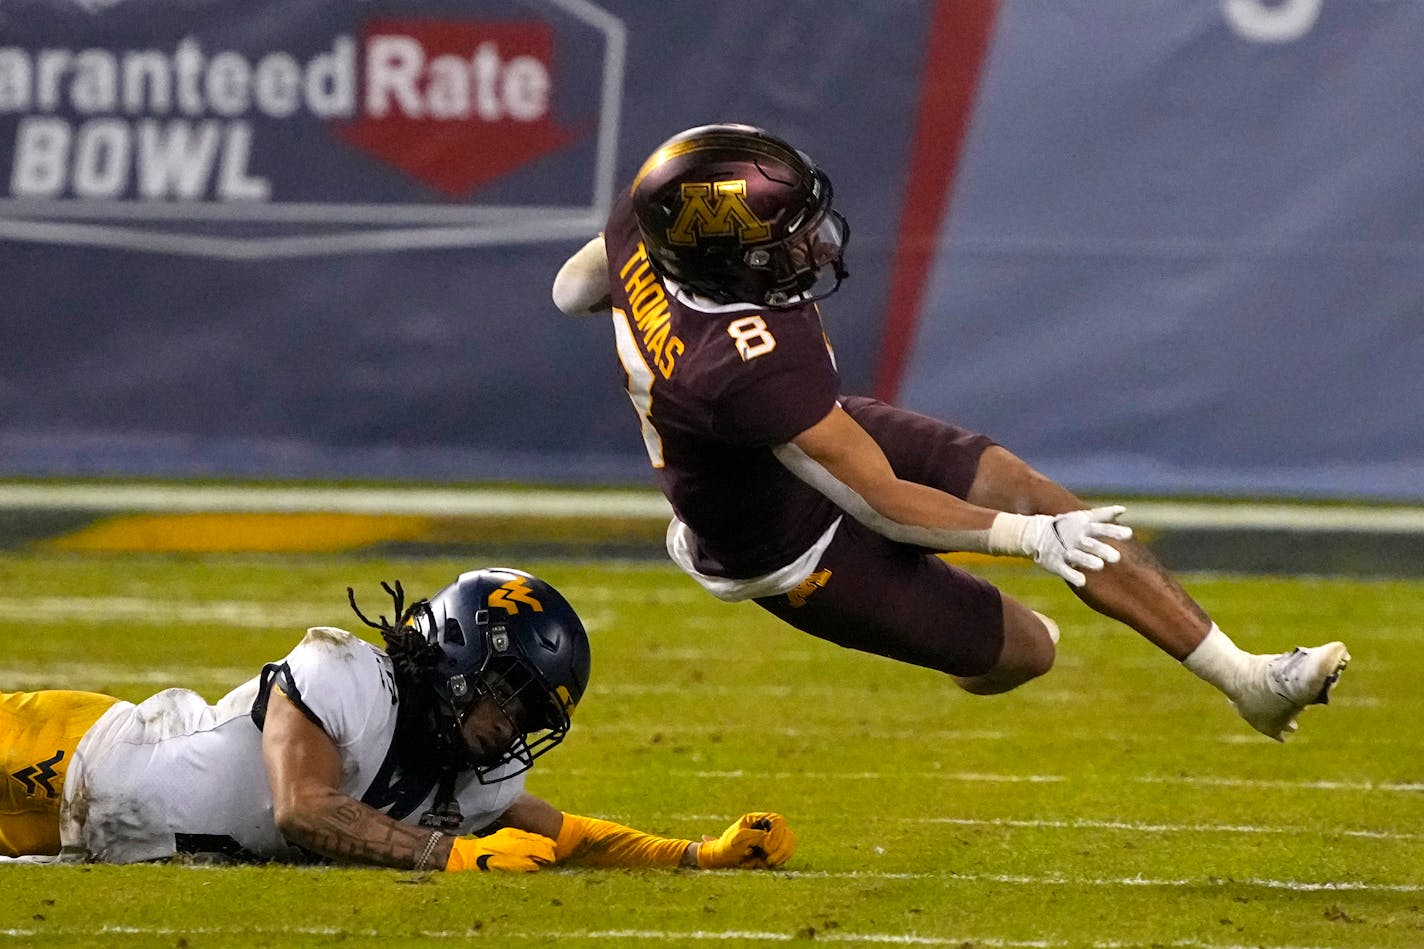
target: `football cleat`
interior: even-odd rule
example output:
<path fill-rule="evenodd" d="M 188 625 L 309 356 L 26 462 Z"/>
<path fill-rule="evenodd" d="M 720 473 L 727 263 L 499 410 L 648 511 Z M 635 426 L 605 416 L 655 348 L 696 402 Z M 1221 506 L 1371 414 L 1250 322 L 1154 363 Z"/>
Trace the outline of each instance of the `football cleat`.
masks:
<path fill-rule="evenodd" d="M 1331 690 L 1348 664 L 1350 656 L 1345 645 L 1338 641 L 1316 647 L 1298 647 L 1291 652 L 1272 656 L 1258 656 L 1256 674 L 1231 702 L 1246 722 L 1259 732 L 1279 742 L 1297 729 L 1297 718 L 1307 705 L 1328 704 Z"/>

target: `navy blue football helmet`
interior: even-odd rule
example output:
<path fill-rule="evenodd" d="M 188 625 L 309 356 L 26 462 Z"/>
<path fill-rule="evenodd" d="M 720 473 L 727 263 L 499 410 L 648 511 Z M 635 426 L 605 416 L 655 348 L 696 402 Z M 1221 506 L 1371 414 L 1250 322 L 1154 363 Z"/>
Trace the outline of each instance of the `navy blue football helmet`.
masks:
<path fill-rule="evenodd" d="M 590 645 L 584 626 L 567 600 L 546 582 L 520 570 L 498 567 L 467 572 L 411 613 L 413 627 L 436 651 L 425 677 L 435 697 L 435 739 L 442 758 L 460 770 L 473 770 L 482 782 L 499 770 L 499 781 L 528 769 L 535 759 L 562 741 L 570 728 L 571 715 L 587 688 L 591 665 Z M 513 726 L 514 741 L 494 756 L 473 754 L 460 729 L 471 708 L 483 695 L 493 697 Z"/>

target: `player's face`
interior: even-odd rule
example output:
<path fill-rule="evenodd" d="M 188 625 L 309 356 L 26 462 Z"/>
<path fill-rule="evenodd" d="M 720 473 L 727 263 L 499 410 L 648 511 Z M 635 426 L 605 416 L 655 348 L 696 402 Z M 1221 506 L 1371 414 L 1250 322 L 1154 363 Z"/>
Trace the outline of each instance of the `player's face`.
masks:
<path fill-rule="evenodd" d="M 494 692 L 481 695 L 470 708 L 461 726 L 463 738 L 477 760 L 483 762 L 496 760 L 522 735 L 515 722 L 523 717 L 518 698 L 509 693 L 502 680 L 496 679 L 491 683 Z"/>

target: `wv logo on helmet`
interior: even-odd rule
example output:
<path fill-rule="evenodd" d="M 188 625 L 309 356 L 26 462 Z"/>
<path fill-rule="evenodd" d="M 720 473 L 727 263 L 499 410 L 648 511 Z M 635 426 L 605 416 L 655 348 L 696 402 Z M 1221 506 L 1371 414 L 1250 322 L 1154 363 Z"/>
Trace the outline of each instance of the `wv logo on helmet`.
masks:
<path fill-rule="evenodd" d="M 736 237 L 742 242 L 766 240 L 770 235 L 770 224 L 758 218 L 746 201 L 746 180 L 731 180 L 713 183 L 685 183 L 680 187 L 683 204 L 678 216 L 668 231 L 668 238 L 673 243 L 690 246 L 697 245 L 699 234 L 704 237 Z"/>
<path fill-rule="evenodd" d="M 517 614 L 521 603 L 532 607 L 534 612 L 543 612 L 543 606 L 532 593 L 525 578 L 520 577 L 506 582 L 492 592 L 487 602 L 488 607 L 501 607 L 511 614 Z"/>

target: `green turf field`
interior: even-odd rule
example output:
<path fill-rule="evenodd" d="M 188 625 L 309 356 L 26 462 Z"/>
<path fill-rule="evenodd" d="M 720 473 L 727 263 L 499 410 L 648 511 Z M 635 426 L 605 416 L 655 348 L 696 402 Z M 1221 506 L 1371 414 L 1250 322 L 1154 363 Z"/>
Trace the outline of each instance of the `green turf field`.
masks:
<path fill-rule="evenodd" d="M 1424 666 L 1418 647 L 1424 583 L 1191 576 L 1188 584 L 1239 644 L 1264 650 L 1345 638 L 1355 657 L 1330 709 L 1307 712 L 1300 733 L 1282 747 L 1248 730 L 1216 693 L 1127 632 L 1079 606 L 1062 585 L 1033 569 L 995 568 L 992 578 L 1062 624 L 1064 637 L 1055 672 L 1009 696 L 975 699 L 934 674 L 839 650 L 783 627 L 751 606 L 719 604 L 667 565 L 521 562 L 559 587 L 586 618 L 594 643 L 594 679 L 567 743 L 539 761 L 528 787 L 560 807 L 678 836 L 717 832 L 746 809 L 775 809 L 789 816 L 802 845 L 785 872 L 555 870 L 532 876 L 414 874 L 381 870 L 180 867 L 0 867 L 0 944 L 153 946 L 392 945 L 477 939 L 491 945 L 726 946 L 789 942 L 958 947 L 1424 947 Z M 0 688 L 76 687 L 138 699 L 170 684 L 194 687 L 212 699 L 288 650 L 308 624 L 352 625 L 343 587 L 354 582 L 366 605 L 383 606 L 377 581 L 394 578 L 429 593 L 475 562 L 429 559 L 0 555 Z"/>

